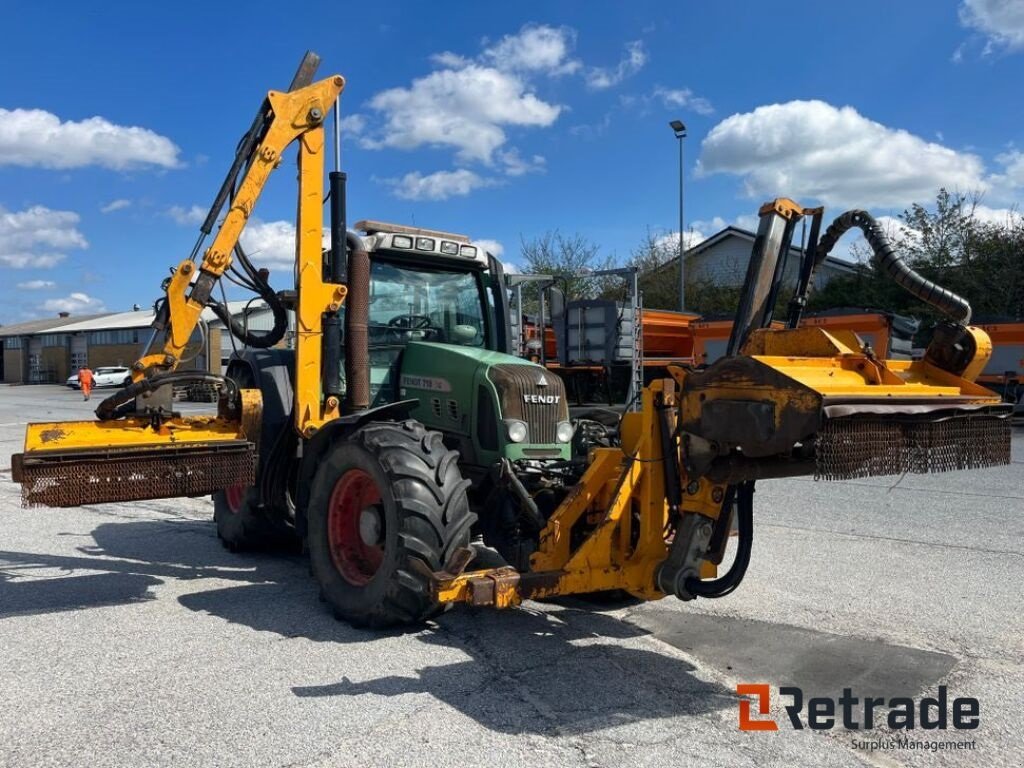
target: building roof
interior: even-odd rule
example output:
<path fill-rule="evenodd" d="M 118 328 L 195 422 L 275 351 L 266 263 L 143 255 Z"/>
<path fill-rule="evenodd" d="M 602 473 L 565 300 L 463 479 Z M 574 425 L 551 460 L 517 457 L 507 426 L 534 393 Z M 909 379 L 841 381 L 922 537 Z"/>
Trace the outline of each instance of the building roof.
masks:
<path fill-rule="evenodd" d="M 105 316 L 103 315 L 87 315 L 75 317 L 51 317 L 38 319 L 15 324 L 0 326 L 0 337 L 6 337 L 28 335 L 32 335 L 43 332 L 52 332 L 66 325 L 80 321 Z"/>
<path fill-rule="evenodd" d="M 733 226 L 727 227 L 688 249 L 686 253 L 688 258 L 696 255 L 712 247 L 718 243 L 730 237 L 739 237 L 752 243 L 756 238 L 756 234 L 748 230 Z M 830 266 L 844 272 L 851 273 L 855 272 L 857 268 L 856 264 L 829 255 L 824 261 Z M 790 252 L 802 254 L 804 249 L 800 246 L 790 244 Z"/>
<path fill-rule="evenodd" d="M 154 319 L 154 310 L 148 309 L 134 311 L 39 319 L 12 325 L 0 326 L 0 337 L 36 335 L 42 333 L 72 333 L 111 330 L 122 330 L 149 327 Z M 248 307 L 250 313 L 267 309 L 266 305 L 260 298 L 251 302 L 247 300 L 228 301 L 228 307 L 232 314 L 239 315 Z M 209 308 L 203 310 L 202 319 L 220 326 L 224 325 Z"/>

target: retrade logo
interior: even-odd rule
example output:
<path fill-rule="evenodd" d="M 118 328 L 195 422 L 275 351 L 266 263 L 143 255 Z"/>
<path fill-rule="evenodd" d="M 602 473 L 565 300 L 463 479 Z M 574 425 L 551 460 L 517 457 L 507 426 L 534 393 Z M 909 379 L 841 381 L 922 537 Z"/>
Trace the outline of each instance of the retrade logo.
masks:
<path fill-rule="evenodd" d="M 749 731 L 775 731 L 779 729 L 777 724 L 772 718 L 755 720 L 751 718 L 751 701 L 747 699 L 739 699 L 739 724 L 740 730 Z M 738 684 L 735 691 L 742 696 L 755 696 L 758 703 L 758 713 L 766 716 L 770 710 L 770 688 L 768 684 Z"/>
<path fill-rule="evenodd" d="M 782 704 L 793 729 L 830 730 L 837 727 L 853 730 L 869 730 L 876 727 L 876 722 L 894 731 L 920 729 L 929 730 L 969 730 L 978 729 L 980 722 L 980 702 L 974 697 L 958 697 L 950 700 L 946 685 L 941 685 L 934 696 L 924 696 L 917 700 L 907 697 L 855 697 L 851 688 L 844 688 L 841 697 L 805 697 L 803 689 L 793 686 L 783 686 L 778 689 Z M 745 731 L 778 731 L 780 726 L 771 716 L 771 692 L 769 684 L 737 684 L 736 693 L 746 697 L 739 700 L 739 729 Z M 752 713 L 752 705 L 756 702 L 758 717 Z"/>

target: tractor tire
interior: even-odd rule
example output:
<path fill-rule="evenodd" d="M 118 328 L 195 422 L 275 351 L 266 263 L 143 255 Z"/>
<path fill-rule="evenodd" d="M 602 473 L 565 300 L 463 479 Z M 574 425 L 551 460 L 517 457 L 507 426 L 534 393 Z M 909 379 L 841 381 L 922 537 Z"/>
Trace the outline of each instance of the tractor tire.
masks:
<path fill-rule="evenodd" d="M 233 552 L 256 550 L 297 550 L 299 542 L 290 518 L 280 510 L 259 507 L 256 502 L 256 492 L 255 488 L 238 485 L 213 493 L 214 517 L 218 537 L 226 548 Z"/>
<path fill-rule="evenodd" d="M 422 570 L 441 571 L 457 548 L 469 546 L 471 527 L 476 517 L 470 510 L 466 492 L 469 482 L 463 479 L 458 464 L 458 453 L 443 446 L 441 434 L 427 430 L 422 424 L 411 420 L 400 423 L 376 423 L 365 426 L 332 447 L 320 464 L 313 480 L 307 511 L 308 525 L 307 540 L 312 570 L 321 590 L 320 597 L 332 607 L 335 617 L 357 626 L 376 628 L 418 624 L 440 613 L 444 607 L 432 600 L 429 580 Z"/>
<path fill-rule="evenodd" d="M 283 503 L 259 506 L 257 488 L 237 485 L 215 492 L 212 496 L 214 504 L 214 519 L 218 535 L 226 549 L 235 552 L 257 550 L 274 550 L 297 551 L 301 544 L 294 527 L 294 509 L 289 499 L 285 499 Z M 258 386 L 247 368 L 229 372 L 230 376 L 240 388 L 249 388 Z"/>

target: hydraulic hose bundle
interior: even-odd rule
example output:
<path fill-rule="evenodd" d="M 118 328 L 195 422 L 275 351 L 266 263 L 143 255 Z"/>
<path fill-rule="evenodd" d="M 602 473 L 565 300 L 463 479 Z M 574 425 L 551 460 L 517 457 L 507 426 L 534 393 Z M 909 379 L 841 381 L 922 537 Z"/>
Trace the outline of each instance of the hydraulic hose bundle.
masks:
<path fill-rule="evenodd" d="M 820 264 L 830 252 L 842 235 L 854 226 L 861 229 L 873 253 L 873 262 L 897 283 L 917 298 L 931 305 L 962 325 L 968 325 L 972 313 L 970 305 L 966 299 L 925 278 L 909 266 L 894 250 L 889 240 L 876 220 L 866 211 L 854 209 L 842 214 L 830 225 L 818 244 L 815 261 Z"/>
<path fill-rule="evenodd" d="M 103 400 L 94 411 L 99 421 L 110 421 L 127 415 L 134 410 L 135 398 L 144 394 L 155 390 L 164 385 L 199 382 L 217 385 L 231 390 L 231 398 L 237 396 L 237 386 L 233 381 L 217 374 L 194 371 L 173 371 L 146 378 L 128 385 Z"/>
<path fill-rule="evenodd" d="M 267 278 L 269 274 L 264 270 L 258 270 L 252 265 L 240 244 L 236 244 L 235 251 L 236 257 L 232 265 L 239 264 L 244 271 L 244 276 L 236 273 L 234 282 L 240 282 L 245 287 L 253 291 L 264 301 L 272 312 L 274 322 L 270 331 L 259 333 L 253 333 L 232 314 L 226 303 L 210 302 L 208 306 L 226 326 L 234 336 L 247 346 L 263 349 L 272 347 L 283 339 L 288 328 L 288 318 L 286 310 L 280 298 L 270 285 Z"/>
<path fill-rule="evenodd" d="M 747 571 L 751 557 L 753 538 L 753 504 L 754 482 L 745 482 L 729 491 L 734 494 L 737 511 L 737 530 L 738 536 L 737 549 L 733 563 L 725 574 L 713 580 L 702 580 L 693 576 L 685 581 L 685 589 L 692 596 L 708 598 L 719 598 L 728 595 L 740 585 Z"/>

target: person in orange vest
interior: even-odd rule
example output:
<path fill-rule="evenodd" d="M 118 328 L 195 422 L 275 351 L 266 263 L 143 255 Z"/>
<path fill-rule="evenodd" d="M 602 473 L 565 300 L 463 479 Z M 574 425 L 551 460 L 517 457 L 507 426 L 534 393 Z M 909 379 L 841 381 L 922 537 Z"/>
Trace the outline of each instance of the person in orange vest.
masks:
<path fill-rule="evenodd" d="M 81 389 L 83 393 L 83 398 L 86 402 L 89 400 L 94 380 L 92 371 L 86 366 L 80 369 L 78 373 L 78 378 Z"/>

